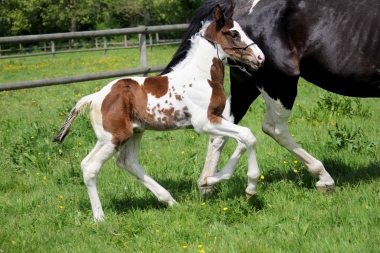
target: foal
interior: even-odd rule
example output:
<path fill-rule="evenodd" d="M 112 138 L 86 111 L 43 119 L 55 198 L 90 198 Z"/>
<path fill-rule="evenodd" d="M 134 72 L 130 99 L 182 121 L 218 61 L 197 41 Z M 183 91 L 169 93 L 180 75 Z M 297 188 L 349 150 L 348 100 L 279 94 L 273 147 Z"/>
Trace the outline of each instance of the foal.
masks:
<path fill-rule="evenodd" d="M 243 143 L 248 153 L 248 185 L 247 192 L 253 192 L 260 173 L 256 162 L 255 151 L 255 139 L 251 132 L 248 128 L 238 126 L 223 119 L 222 114 L 226 103 L 226 99 L 223 88 L 224 66 L 221 59 L 228 58 L 244 63 L 253 69 L 259 68 L 263 62 L 264 56 L 260 49 L 250 40 L 242 30 L 239 24 L 232 20 L 233 6 L 224 13 L 220 7 L 216 6 L 214 10 L 215 17 L 213 22 L 209 21 L 204 23 L 200 31 L 191 39 L 192 45 L 186 57 L 172 72 L 162 76 L 150 77 L 131 77 L 114 80 L 98 92 L 81 98 L 72 110 L 55 139 L 59 144 L 63 141 L 76 117 L 90 104 L 91 123 L 98 139 L 95 147 L 81 163 L 84 181 L 88 191 L 95 220 L 104 220 L 104 215 L 96 187 L 96 178 L 103 164 L 118 151 L 117 165 L 131 174 L 151 191 L 160 201 L 172 206 L 175 202 L 170 193 L 143 171 L 138 162 L 138 151 L 142 136 L 145 130 L 165 131 L 179 129 L 193 129 L 198 133 L 204 133 L 234 138 L 239 142 Z"/>

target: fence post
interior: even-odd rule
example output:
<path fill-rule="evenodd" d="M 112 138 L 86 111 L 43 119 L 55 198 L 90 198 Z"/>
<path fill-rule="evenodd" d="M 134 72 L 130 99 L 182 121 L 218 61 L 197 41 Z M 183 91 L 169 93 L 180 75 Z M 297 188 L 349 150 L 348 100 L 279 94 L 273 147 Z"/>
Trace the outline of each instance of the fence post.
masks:
<path fill-rule="evenodd" d="M 146 45 L 146 35 L 144 34 L 139 34 L 139 41 L 140 59 L 140 67 L 143 68 L 147 67 L 148 66 L 147 63 Z M 147 76 L 147 74 L 143 74 L 143 76 Z"/>
<path fill-rule="evenodd" d="M 2 54 L 2 47 L 1 49 L 2 46 L 0 44 L 0 57 Z"/>
<path fill-rule="evenodd" d="M 45 53 L 47 48 L 46 41 L 44 41 L 44 42 L 44 51 Z"/>
<path fill-rule="evenodd" d="M 127 35 L 124 35 L 124 47 L 127 48 L 128 47 L 127 40 Z"/>
<path fill-rule="evenodd" d="M 150 46 L 150 50 L 151 52 L 153 48 L 152 43 L 152 36 L 153 35 L 149 34 L 149 40 Z"/>
<path fill-rule="evenodd" d="M 107 41 L 106 37 L 103 37 L 104 51 L 104 57 L 107 57 Z"/>
<path fill-rule="evenodd" d="M 95 39 L 95 44 L 96 50 L 98 47 L 98 41 L 96 37 Z"/>
<path fill-rule="evenodd" d="M 160 34 L 156 33 L 156 42 L 158 45 L 159 41 L 159 35 Z"/>
<path fill-rule="evenodd" d="M 55 62 L 55 46 L 54 41 L 51 41 L 51 46 L 52 58 L 52 62 Z"/>

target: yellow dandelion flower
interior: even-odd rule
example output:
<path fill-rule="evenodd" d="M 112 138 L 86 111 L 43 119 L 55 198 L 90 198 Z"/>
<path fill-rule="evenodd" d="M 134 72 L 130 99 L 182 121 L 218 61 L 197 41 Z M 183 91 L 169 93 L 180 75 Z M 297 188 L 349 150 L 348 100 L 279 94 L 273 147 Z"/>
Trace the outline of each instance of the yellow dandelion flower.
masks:
<path fill-rule="evenodd" d="M 223 210 L 226 211 L 229 209 L 226 207 L 224 207 Z"/>
<path fill-rule="evenodd" d="M 294 160 L 294 164 L 297 164 L 298 162 L 298 160 Z"/>
<path fill-rule="evenodd" d="M 193 139 L 196 137 L 192 136 L 192 140 Z"/>
<path fill-rule="evenodd" d="M 160 232 L 158 229 L 154 231 L 157 233 Z"/>
<path fill-rule="evenodd" d="M 44 176 L 43 179 L 46 180 L 47 178 L 47 176 Z"/>
<path fill-rule="evenodd" d="M 39 172 L 35 174 L 38 176 L 41 174 Z"/>
<path fill-rule="evenodd" d="M 184 154 L 186 152 L 183 151 L 180 153 Z"/>
<path fill-rule="evenodd" d="M 199 244 L 198 247 L 200 249 L 204 246 L 201 244 Z"/>
<path fill-rule="evenodd" d="M 205 206 L 206 204 L 206 202 L 204 202 L 203 201 L 202 206 Z"/>
<path fill-rule="evenodd" d="M 293 233 L 295 232 L 290 232 L 291 235 L 295 234 Z"/>
<path fill-rule="evenodd" d="M 152 152 L 154 150 L 150 149 L 149 152 Z"/>
<path fill-rule="evenodd" d="M 61 205 L 61 206 L 58 207 L 61 209 L 65 208 Z"/>
<path fill-rule="evenodd" d="M 58 197 L 62 199 L 64 197 L 61 195 Z"/>
<path fill-rule="evenodd" d="M 204 253 L 206 252 L 202 249 L 198 251 L 200 252 L 198 253 Z"/>
<path fill-rule="evenodd" d="M 264 175 L 261 175 L 260 178 L 262 180 L 265 178 Z"/>
<path fill-rule="evenodd" d="M 34 137 L 35 136 L 31 136 L 32 140 Z"/>
<path fill-rule="evenodd" d="M 296 135 L 292 134 L 290 135 L 293 137 Z"/>
<path fill-rule="evenodd" d="M 286 160 L 285 162 L 284 160 L 284 164 L 287 164 Z"/>
<path fill-rule="evenodd" d="M 184 249 L 187 249 L 189 247 L 185 245 L 181 247 Z"/>
<path fill-rule="evenodd" d="M 293 169 L 294 173 L 298 173 L 298 170 L 294 169 L 294 171 Z"/>

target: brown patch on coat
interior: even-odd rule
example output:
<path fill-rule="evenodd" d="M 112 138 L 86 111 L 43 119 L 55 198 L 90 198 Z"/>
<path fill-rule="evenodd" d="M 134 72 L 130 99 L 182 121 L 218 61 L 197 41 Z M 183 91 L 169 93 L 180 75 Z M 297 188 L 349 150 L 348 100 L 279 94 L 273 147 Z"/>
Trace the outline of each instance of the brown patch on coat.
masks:
<path fill-rule="evenodd" d="M 209 84 L 212 89 L 212 95 L 211 93 L 210 103 L 208 107 L 207 116 L 211 123 L 218 124 L 222 123 L 222 114 L 225 107 L 226 101 L 226 96 L 223 88 L 224 74 L 224 67 L 222 61 L 214 57 L 213 62 L 210 70 L 211 76 L 211 80 L 208 80 Z"/>
<path fill-rule="evenodd" d="M 135 81 L 131 79 L 121 79 L 114 84 L 109 92 L 102 102 L 101 109 L 103 125 L 104 130 L 112 134 L 112 142 L 118 151 L 124 143 L 132 136 L 133 132 L 132 125 L 133 115 L 135 111 L 145 111 L 147 102 L 147 94 L 143 92 L 139 84 Z"/>
<path fill-rule="evenodd" d="M 153 79 L 148 82 L 148 86 L 143 85 L 132 79 L 127 78 L 118 80 L 111 88 L 110 92 L 105 97 L 101 106 L 102 121 L 104 130 L 112 134 L 112 142 L 118 150 L 126 143 L 133 133 L 133 123 L 139 124 L 143 129 L 156 130 L 173 130 L 179 128 L 178 122 L 191 119 L 191 114 L 185 111 L 175 110 L 170 102 L 170 108 L 161 108 L 160 104 L 158 104 L 152 108 L 148 108 L 148 92 L 156 97 L 164 95 L 163 89 L 158 92 L 154 92 L 151 88 L 153 85 Z M 162 88 L 162 87 L 166 86 L 160 81 L 164 80 L 159 78 L 159 82 L 158 86 Z M 158 113 L 163 114 L 163 116 L 156 119 Z"/>
<path fill-rule="evenodd" d="M 143 87 L 144 91 L 151 94 L 157 98 L 159 98 L 167 94 L 168 90 L 168 77 L 166 76 L 156 76 L 152 77 L 147 77 L 144 81 Z"/>
<path fill-rule="evenodd" d="M 217 28 L 217 23 L 215 22 L 211 23 L 204 33 L 204 36 L 220 44 L 224 51 L 229 55 L 234 58 L 239 59 L 250 59 L 255 61 L 256 58 L 254 53 L 251 48 L 247 48 L 244 50 L 238 50 L 237 48 L 247 47 L 247 44 L 240 39 L 233 39 L 232 36 L 225 36 L 226 33 L 233 33 L 237 31 L 230 31 L 234 26 L 233 19 L 227 19 L 224 26 L 219 31 Z M 210 43 L 214 45 L 211 41 Z"/>
<path fill-rule="evenodd" d="M 181 95 L 177 95 L 176 93 L 175 98 L 179 101 L 183 100 L 182 99 L 182 96 Z"/>

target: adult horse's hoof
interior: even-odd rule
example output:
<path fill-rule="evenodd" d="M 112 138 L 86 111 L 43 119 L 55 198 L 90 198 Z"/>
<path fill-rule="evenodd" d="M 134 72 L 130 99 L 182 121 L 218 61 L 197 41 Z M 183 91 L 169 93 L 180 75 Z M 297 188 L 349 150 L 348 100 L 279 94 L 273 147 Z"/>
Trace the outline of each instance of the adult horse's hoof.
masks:
<path fill-rule="evenodd" d="M 324 186 L 317 186 L 318 191 L 326 195 L 332 195 L 335 191 L 335 185 L 326 185 Z"/>

